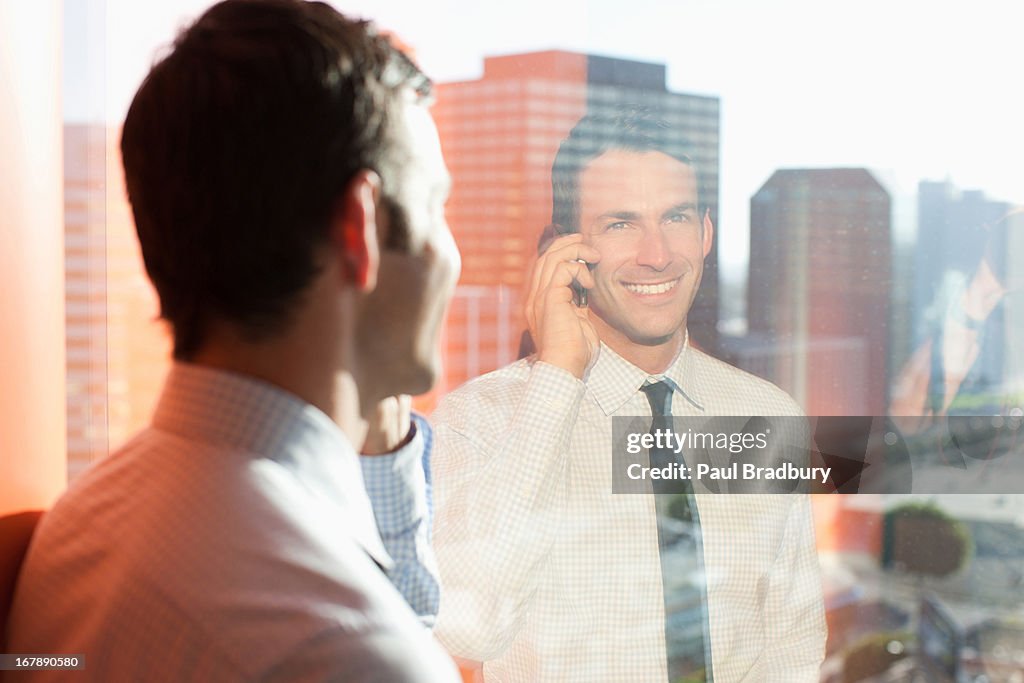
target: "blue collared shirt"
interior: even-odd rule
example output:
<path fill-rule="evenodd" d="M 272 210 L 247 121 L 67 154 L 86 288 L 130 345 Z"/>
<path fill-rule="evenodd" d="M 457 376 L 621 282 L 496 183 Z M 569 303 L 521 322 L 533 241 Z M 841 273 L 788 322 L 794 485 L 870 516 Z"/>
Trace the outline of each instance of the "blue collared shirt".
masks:
<path fill-rule="evenodd" d="M 430 468 L 433 432 L 424 416 L 413 415 L 413 438 L 394 453 L 360 458 L 367 492 L 370 498 L 377 525 L 386 550 L 394 562 L 388 576 L 422 621 L 432 627 L 438 610 L 440 596 L 436 564 L 430 545 L 432 514 Z"/>

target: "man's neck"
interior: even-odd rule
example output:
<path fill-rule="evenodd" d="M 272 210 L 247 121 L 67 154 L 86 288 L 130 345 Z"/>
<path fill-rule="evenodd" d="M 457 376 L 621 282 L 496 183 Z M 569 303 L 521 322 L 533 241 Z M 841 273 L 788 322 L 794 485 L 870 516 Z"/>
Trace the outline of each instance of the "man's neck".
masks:
<path fill-rule="evenodd" d="M 634 342 L 620 332 L 609 328 L 599 329 L 599 335 L 602 342 L 624 359 L 651 375 L 657 375 L 666 371 L 677 357 L 686 339 L 686 330 L 682 328 L 662 343 L 650 345 Z"/>
<path fill-rule="evenodd" d="M 331 356 L 327 353 L 319 354 L 307 344 L 299 344 L 297 338 L 289 336 L 259 343 L 243 341 L 233 333 L 221 333 L 214 336 L 189 362 L 262 380 L 303 400 L 319 409 L 331 418 L 358 448 L 365 437 L 366 423 L 360 413 L 359 393 L 352 373 L 332 367 L 322 361 Z"/>

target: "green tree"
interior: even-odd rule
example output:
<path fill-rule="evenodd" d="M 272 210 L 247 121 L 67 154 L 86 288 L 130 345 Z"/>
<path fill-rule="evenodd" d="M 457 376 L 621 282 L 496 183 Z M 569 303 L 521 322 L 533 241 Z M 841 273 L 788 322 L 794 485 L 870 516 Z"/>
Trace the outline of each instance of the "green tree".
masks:
<path fill-rule="evenodd" d="M 973 545 L 968 527 L 932 503 L 913 502 L 897 506 L 886 513 L 884 520 L 884 540 L 882 562 L 884 567 L 897 569 L 922 576 L 943 577 L 956 573 L 965 567 L 971 558 Z"/>

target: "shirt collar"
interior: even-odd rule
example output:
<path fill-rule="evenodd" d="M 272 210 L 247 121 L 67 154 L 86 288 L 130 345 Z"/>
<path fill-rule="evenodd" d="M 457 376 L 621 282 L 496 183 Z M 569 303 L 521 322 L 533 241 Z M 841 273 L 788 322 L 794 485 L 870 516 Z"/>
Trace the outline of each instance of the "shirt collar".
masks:
<path fill-rule="evenodd" d="M 379 565 L 388 569 L 393 563 L 385 550 L 375 524 L 371 505 L 367 496 L 357 453 L 342 430 L 322 411 L 292 394 L 259 379 L 194 364 L 176 362 L 169 373 L 152 421 L 155 429 L 254 458 L 263 458 L 274 461 L 287 470 L 322 502 L 342 508 L 340 522 Z"/>
<path fill-rule="evenodd" d="M 634 365 L 622 357 L 602 342 L 598 358 L 587 379 L 588 390 L 606 415 L 614 415 L 647 382 L 664 380 L 670 384 L 675 392 L 696 409 L 703 412 L 703 403 L 695 393 L 692 362 L 695 351 L 689 348 L 687 333 L 680 351 L 665 372 L 658 375 L 652 375 Z"/>

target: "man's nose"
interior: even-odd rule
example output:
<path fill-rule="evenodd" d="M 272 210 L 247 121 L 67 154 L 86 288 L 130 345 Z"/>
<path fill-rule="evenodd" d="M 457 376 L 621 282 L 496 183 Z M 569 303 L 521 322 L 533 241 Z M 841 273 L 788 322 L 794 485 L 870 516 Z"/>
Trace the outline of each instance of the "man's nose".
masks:
<path fill-rule="evenodd" d="M 638 265 L 648 266 L 658 270 L 664 269 L 671 261 L 671 254 L 666 237 L 660 226 L 644 229 L 637 253 L 637 261 Z"/>

